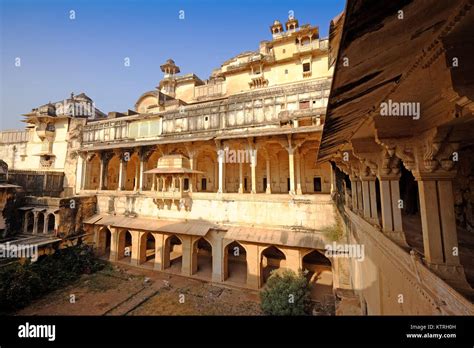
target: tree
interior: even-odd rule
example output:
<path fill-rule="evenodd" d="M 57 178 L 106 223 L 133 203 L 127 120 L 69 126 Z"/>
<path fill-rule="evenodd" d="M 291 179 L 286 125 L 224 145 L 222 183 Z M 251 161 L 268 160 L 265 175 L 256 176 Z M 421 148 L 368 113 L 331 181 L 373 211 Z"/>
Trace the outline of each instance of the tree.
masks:
<path fill-rule="evenodd" d="M 268 315 L 305 315 L 310 313 L 310 305 L 311 305 L 309 284 L 305 276 L 300 272 L 297 274 L 289 269 L 282 271 L 273 271 L 270 276 L 267 282 L 266 288 L 260 293 L 262 310 Z"/>

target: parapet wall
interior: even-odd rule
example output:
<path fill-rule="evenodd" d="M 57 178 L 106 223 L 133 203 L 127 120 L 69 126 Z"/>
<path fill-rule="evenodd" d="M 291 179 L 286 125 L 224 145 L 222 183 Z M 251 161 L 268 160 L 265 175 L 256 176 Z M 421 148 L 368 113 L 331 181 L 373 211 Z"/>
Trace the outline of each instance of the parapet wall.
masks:
<path fill-rule="evenodd" d="M 350 243 L 363 245 L 366 254 L 362 262 L 351 258 L 351 272 L 353 289 L 359 294 L 361 301 L 366 307 L 367 314 L 372 315 L 474 315 L 474 308 L 471 303 L 449 285 L 427 268 L 418 257 L 411 255 L 362 218 L 346 208 L 345 212 L 350 225 L 346 227 L 349 233 Z"/>
<path fill-rule="evenodd" d="M 329 194 L 308 195 L 294 200 L 289 195 L 252 195 L 224 194 L 219 196 L 215 193 L 194 193 L 189 208 L 180 209 L 179 204 L 163 205 L 157 194 L 129 194 L 103 191 L 97 194 L 97 212 L 101 214 L 134 215 L 142 217 L 153 217 L 165 219 L 178 219 L 203 220 L 217 223 L 230 224 L 258 225 L 260 227 L 293 227 L 321 231 L 333 227 L 336 223 L 334 206 Z"/>

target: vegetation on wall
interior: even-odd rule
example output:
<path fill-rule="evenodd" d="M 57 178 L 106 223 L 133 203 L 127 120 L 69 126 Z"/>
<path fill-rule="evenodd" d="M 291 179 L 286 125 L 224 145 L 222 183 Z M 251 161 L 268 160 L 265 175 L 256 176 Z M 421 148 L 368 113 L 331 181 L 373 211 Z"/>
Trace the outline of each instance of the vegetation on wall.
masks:
<path fill-rule="evenodd" d="M 261 291 L 260 295 L 261 299 L 261 306 L 264 313 L 268 315 L 284 316 L 287 315 L 306 315 L 310 313 L 311 306 L 310 291 L 310 287 L 306 278 L 302 272 L 296 273 L 290 270 L 284 270 L 282 271 L 273 271 L 267 282 L 265 289 Z"/>
<path fill-rule="evenodd" d="M 324 228 L 322 232 L 327 239 L 331 241 L 337 242 L 342 240 L 344 236 L 344 231 L 343 229 L 339 213 L 335 208 L 335 214 L 334 212 L 336 223 L 331 226 Z"/>
<path fill-rule="evenodd" d="M 12 236 L 20 233 L 22 229 L 22 223 L 21 212 L 18 208 L 25 204 L 25 197 L 24 193 L 20 192 L 16 192 L 8 196 L 5 206 L 2 213 L 4 218 L 6 227 L 4 237 Z"/>
<path fill-rule="evenodd" d="M 77 245 L 58 250 L 53 255 L 45 255 L 40 257 L 37 262 L 33 263 L 28 262 L 24 264 L 16 263 L 11 264 L 0 269 L 0 313 L 7 313 L 21 308 L 29 304 L 32 300 L 36 299 L 49 292 L 65 286 L 79 278 L 81 274 L 87 274 L 95 272 L 103 268 L 105 263 L 95 258 L 92 247 L 84 244 Z"/>

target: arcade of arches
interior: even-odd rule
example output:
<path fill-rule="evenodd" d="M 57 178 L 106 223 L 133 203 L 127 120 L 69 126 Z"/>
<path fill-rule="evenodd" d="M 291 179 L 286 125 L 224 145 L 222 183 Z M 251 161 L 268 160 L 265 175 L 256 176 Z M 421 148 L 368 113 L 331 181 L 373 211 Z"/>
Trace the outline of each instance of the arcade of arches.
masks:
<path fill-rule="evenodd" d="M 319 143 L 314 135 L 307 135 L 303 137 L 291 139 L 286 137 L 258 138 L 220 141 L 216 143 L 208 142 L 183 143 L 132 148 L 122 148 L 105 151 L 94 151 L 83 153 L 81 190 L 113 190 L 138 192 L 160 190 L 160 183 L 153 185 L 153 177 L 145 172 L 157 167 L 158 159 L 164 156 L 179 154 L 189 159 L 190 169 L 200 171 L 198 175 L 188 178 L 185 191 L 190 192 L 255 193 L 287 193 L 298 194 L 329 193 L 331 185 L 331 169 L 329 163 L 317 164 L 315 159 Z M 252 157 L 255 152 L 255 161 Z"/>
<path fill-rule="evenodd" d="M 211 230 L 204 236 L 200 236 L 133 230 L 95 225 L 95 243 L 98 254 L 114 262 L 123 262 L 136 266 L 208 280 L 215 282 L 221 282 L 236 286 L 258 289 L 265 285 L 271 271 L 284 268 L 296 271 L 304 271 L 312 286 L 314 298 L 322 298 L 333 293 L 333 262 L 324 255 L 324 250 L 296 248 L 278 245 L 266 245 L 226 239 L 222 231 L 215 231 Z"/>
<path fill-rule="evenodd" d="M 59 224 L 59 217 L 58 210 L 49 210 L 45 208 L 37 207 L 39 208 L 26 207 L 23 215 L 23 220 L 22 224 L 23 228 L 23 233 L 28 234 L 53 234 L 57 232 Z"/>

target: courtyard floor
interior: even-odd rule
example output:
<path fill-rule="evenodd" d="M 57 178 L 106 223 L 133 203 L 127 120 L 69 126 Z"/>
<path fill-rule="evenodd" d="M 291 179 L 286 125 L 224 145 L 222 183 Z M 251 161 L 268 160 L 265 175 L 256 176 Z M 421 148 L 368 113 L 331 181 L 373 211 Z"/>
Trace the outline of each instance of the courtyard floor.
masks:
<path fill-rule="evenodd" d="M 261 315 L 259 295 L 257 291 L 248 290 L 213 284 L 189 278 L 123 265 L 112 265 L 106 269 L 91 275 L 84 275 L 72 285 L 49 294 L 16 313 L 16 315 Z M 71 301 L 72 296 L 76 302 Z"/>

